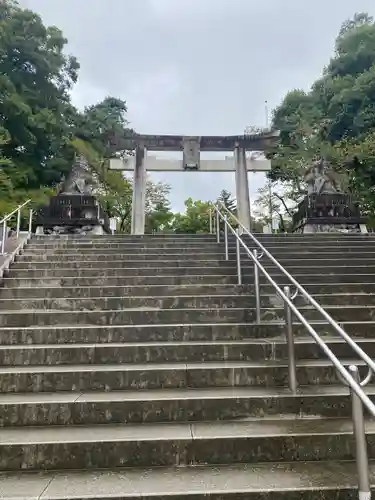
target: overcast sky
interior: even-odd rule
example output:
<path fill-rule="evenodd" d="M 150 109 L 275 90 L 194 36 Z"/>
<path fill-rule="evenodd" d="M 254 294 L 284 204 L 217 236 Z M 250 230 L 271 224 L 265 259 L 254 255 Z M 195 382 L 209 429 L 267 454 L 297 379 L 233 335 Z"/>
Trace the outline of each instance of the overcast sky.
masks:
<path fill-rule="evenodd" d="M 95 103 L 109 94 L 127 100 L 131 125 L 140 133 L 202 135 L 241 134 L 247 125 L 265 126 L 265 100 L 271 109 L 279 103 L 287 91 L 296 88 L 308 88 L 319 75 L 333 52 L 334 40 L 343 21 L 360 10 L 375 14 L 375 0 L 78 0 L 21 0 L 20 4 L 38 12 L 46 24 L 58 26 L 69 40 L 68 51 L 77 57 L 81 65 L 78 83 L 73 92 L 73 101 L 79 107 Z M 231 174 L 174 173 L 153 175 L 153 178 L 168 181 L 172 187 L 171 200 L 173 209 L 182 209 L 184 200 L 188 197 L 205 200 L 214 199 L 223 187 L 235 193 L 234 178 Z M 263 174 L 250 174 L 252 200 L 257 188 L 266 182 Z"/>

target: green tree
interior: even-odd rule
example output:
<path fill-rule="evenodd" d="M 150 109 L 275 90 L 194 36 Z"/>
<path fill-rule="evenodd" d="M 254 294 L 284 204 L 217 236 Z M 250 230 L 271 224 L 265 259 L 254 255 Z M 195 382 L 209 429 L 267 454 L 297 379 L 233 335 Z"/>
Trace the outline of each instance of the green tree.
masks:
<path fill-rule="evenodd" d="M 113 97 L 107 96 L 104 100 L 94 105 L 85 108 L 81 115 L 75 109 L 72 113 L 72 119 L 76 126 L 75 135 L 90 143 L 103 157 L 110 157 L 112 152 L 109 145 L 111 138 L 115 135 L 124 135 L 132 133 L 132 130 L 128 128 L 127 111 L 127 106 L 125 101 Z"/>
<path fill-rule="evenodd" d="M 146 194 L 146 208 L 145 210 L 146 214 L 145 229 L 147 233 L 166 231 L 171 230 L 171 225 L 174 215 L 171 211 L 170 207 L 169 196 L 171 187 L 167 184 L 162 182 L 153 183 L 150 179 L 147 179 Z"/>
<path fill-rule="evenodd" d="M 271 224 L 271 210 L 272 212 L 272 220 L 279 220 L 279 232 L 287 232 L 291 227 L 291 223 L 293 214 L 293 210 L 296 206 L 295 192 L 292 186 L 288 190 L 285 185 L 278 185 L 274 184 L 270 186 L 268 184 L 262 187 L 257 190 L 258 195 L 255 201 L 255 209 L 254 213 L 256 217 L 252 227 L 254 232 L 262 232 L 264 226 Z"/>
<path fill-rule="evenodd" d="M 233 213 L 236 212 L 236 200 L 232 197 L 231 193 L 226 190 L 222 190 L 218 198 L 218 201 L 222 203 L 229 211 Z"/>
<path fill-rule="evenodd" d="M 69 142 L 70 128 L 64 116 L 69 105 L 69 91 L 77 78 L 78 62 L 74 57 L 65 55 L 63 51 L 67 41 L 57 27 L 45 27 L 36 13 L 19 7 L 17 3 L 10 0 L 0 0 L 0 125 L 2 168 L 1 189 L 22 190 L 38 189 L 42 186 L 50 186 L 59 181 L 62 174 L 69 170 L 72 153 Z"/>
<path fill-rule="evenodd" d="M 279 107 L 275 109 L 273 117 L 273 126 L 281 131 L 279 144 L 267 153 L 273 161 L 270 179 L 293 183 L 295 193 L 300 194 L 304 191 L 302 179 L 306 166 L 319 156 L 328 159 L 336 170 L 345 173 L 348 180 L 348 186 L 368 212 L 375 211 L 374 187 L 375 183 L 375 165 L 373 155 L 373 145 L 375 127 L 375 26 L 373 18 L 363 12 L 344 22 L 336 40 L 335 51 L 321 78 L 314 82 L 309 92 L 297 90 L 288 93 Z"/>
<path fill-rule="evenodd" d="M 199 200 L 193 201 L 193 198 L 188 198 L 185 202 L 185 213 L 179 213 L 175 214 L 172 224 L 172 230 L 177 233 L 187 233 L 191 234 L 204 233 L 209 233 L 210 227 L 209 218 L 210 210 L 212 205 L 211 202 L 203 202 Z"/>

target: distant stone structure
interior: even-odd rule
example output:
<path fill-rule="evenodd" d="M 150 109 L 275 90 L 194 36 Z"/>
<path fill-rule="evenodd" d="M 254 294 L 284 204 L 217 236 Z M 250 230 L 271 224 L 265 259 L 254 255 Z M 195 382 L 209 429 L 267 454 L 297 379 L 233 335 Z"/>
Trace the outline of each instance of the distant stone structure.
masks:
<path fill-rule="evenodd" d="M 336 174 L 325 159 L 319 159 L 310 166 L 305 172 L 304 179 L 307 185 L 307 194 L 304 199 L 298 206 L 297 210 L 293 217 L 293 231 L 305 233 L 328 232 L 367 232 L 366 224 L 366 220 L 361 216 L 358 204 L 356 203 L 351 194 L 344 192 L 339 176 Z"/>
<path fill-rule="evenodd" d="M 109 222 L 98 201 L 93 194 L 94 188 L 96 183 L 87 161 L 83 156 L 76 158 L 70 174 L 67 179 L 62 182 L 57 195 L 52 197 L 48 206 L 44 207 L 37 216 L 37 234 L 102 234 L 109 231 Z"/>
<path fill-rule="evenodd" d="M 70 174 L 67 180 L 63 181 L 59 190 L 59 195 L 87 195 L 92 196 L 95 183 L 91 172 L 88 164 L 86 160 L 83 156 L 79 156 L 76 160 L 73 166 Z"/>
<path fill-rule="evenodd" d="M 304 179 L 307 185 L 307 195 L 309 196 L 313 195 L 334 194 L 342 193 L 341 185 L 335 176 L 327 161 L 323 159 L 320 159 L 312 164 L 307 170 L 305 174 Z"/>

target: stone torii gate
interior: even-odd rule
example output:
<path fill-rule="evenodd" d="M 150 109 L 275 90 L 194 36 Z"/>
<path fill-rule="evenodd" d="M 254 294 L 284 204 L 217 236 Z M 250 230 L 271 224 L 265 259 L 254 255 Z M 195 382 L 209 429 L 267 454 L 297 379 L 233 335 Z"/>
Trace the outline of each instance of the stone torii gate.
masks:
<path fill-rule="evenodd" d="M 113 151 L 126 151 L 131 153 L 119 158 L 111 158 L 110 163 L 110 170 L 134 171 L 132 214 L 131 233 L 137 235 L 144 235 L 145 220 L 146 171 L 215 172 L 235 172 L 238 218 L 246 228 L 250 230 L 250 204 L 248 178 L 248 172 L 265 172 L 270 170 L 271 164 L 269 160 L 259 159 L 254 155 L 246 157 L 246 151 L 257 152 L 263 152 L 267 146 L 272 145 L 279 135 L 279 131 L 269 131 L 258 134 L 234 136 L 203 136 L 199 137 L 170 135 L 137 135 L 127 138 L 115 138 L 111 145 Z M 159 158 L 147 155 L 147 151 L 180 151 L 184 154 L 182 161 L 178 159 Z M 234 152 L 234 156 L 212 160 L 201 160 L 200 151 L 229 152 Z"/>

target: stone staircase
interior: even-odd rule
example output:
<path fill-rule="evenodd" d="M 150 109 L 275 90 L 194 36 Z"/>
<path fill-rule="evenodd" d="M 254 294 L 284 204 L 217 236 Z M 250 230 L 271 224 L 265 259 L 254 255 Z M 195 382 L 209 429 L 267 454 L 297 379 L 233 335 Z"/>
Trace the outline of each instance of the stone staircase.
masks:
<path fill-rule="evenodd" d="M 298 397 L 289 393 L 282 303 L 261 276 L 263 325 L 254 324 L 253 268 L 250 260 L 243 255 L 244 286 L 237 286 L 235 242 L 230 238 L 230 261 L 225 262 L 223 244 L 218 246 L 214 236 L 171 236 L 121 237 L 34 238 L 8 272 L 0 292 L 0 477 L 0 499 L 49 500 L 200 499 L 231 500 L 347 500 L 357 498 L 350 400 L 347 389 L 339 383 L 333 368 L 301 326 L 295 325 L 298 380 L 300 384 Z M 375 238 L 357 235 L 283 236 L 259 235 L 260 240 L 348 331 L 368 354 L 375 356 Z M 358 363 L 349 349 L 301 298 L 295 299 L 341 361 Z M 367 421 L 369 457 L 375 459 L 375 422 Z M 263 264 L 279 284 L 288 284 L 276 267 L 262 258 Z M 375 462 L 369 466 L 375 485 Z M 366 391 L 375 396 L 375 387 L 370 385 Z"/>

